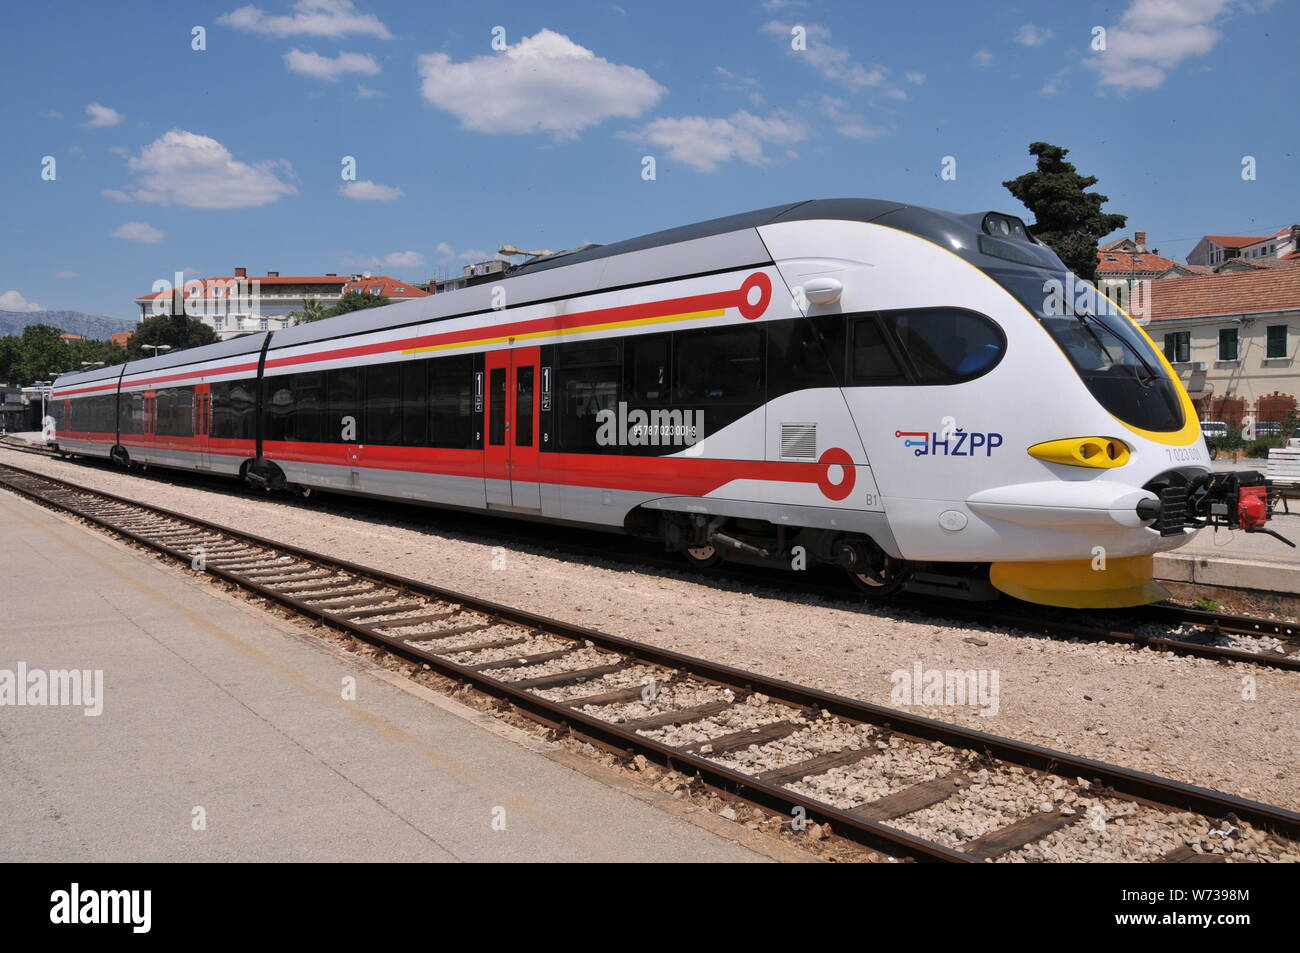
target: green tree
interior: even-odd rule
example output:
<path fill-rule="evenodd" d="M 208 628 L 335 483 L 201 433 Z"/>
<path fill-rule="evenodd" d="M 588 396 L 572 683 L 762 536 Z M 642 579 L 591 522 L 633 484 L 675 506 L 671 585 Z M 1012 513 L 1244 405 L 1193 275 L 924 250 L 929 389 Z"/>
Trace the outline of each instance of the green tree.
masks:
<path fill-rule="evenodd" d="M 153 356 L 154 352 L 143 346 L 147 345 L 167 345 L 172 352 L 217 342 L 219 338 L 214 330 L 203 322 L 184 314 L 171 315 L 163 314 L 147 317 L 138 325 L 125 350 L 127 360 L 138 360 Z"/>
<path fill-rule="evenodd" d="M 1074 165 L 1063 160 L 1070 150 L 1044 142 L 1035 142 L 1029 145 L 1029 153 L 1037 157 L 1037 169 L 1002 184 L 1035 215 L 1036 221 L 1031 227 L 1033 234 L 1052 248 L 1070 269 L 1082 278 L 1092 282 L 1096 274 L 1098 241 L 1106 235 L 1125 226 L 1127 219 L 1125 215 L 1101 212 L 1101 206 L 1109 200 L 1107 196 L 1085 190 L 1097 183 L 1096 176 L 1081 176 Z"/>
<path fill-rule="evenodd" d="M 331 317 L 359 310 L 387 305 L 391 303 L 390 299 L 386 296 L 353 290 L 342 295 L 337 303 L 323 312 L 322 317 Z"/>
<path fill-rule="evenodd" d="M 18 356 L 15 369 L 16 383 L 26 387 L 37 380 L 51 380 L 59 374 L 72 369 L 72 360 L 69 344 L 60 337 L 62 332 L 56 327 L 44 324 L 33 324 L 25 327 L 19 337 Z"/>
<path fill-rule="evenodd" d="M 20 338 L 15 335 L 6 335 L 0 338 L 0 383 L 15 385 L 19 384 L 17 376 L 17 366 L 20 354 Z"/>
<path fill-rule="evenodd" d="M 314 299 L 305 299 L 302 309 L 290 313 L 290 317 L 294 319 L 296 324 L 305 324 L 321 320 L 327 316 L 325 308 L 319 300 Z"/>

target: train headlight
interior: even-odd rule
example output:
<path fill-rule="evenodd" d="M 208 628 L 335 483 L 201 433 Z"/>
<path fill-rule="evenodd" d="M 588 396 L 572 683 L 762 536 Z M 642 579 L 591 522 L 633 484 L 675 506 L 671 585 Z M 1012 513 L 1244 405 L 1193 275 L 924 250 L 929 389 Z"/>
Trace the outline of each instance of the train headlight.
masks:
<path fill-rule="evenodd" d="M 1129 461 L 1131 450 L 1122 440 L 1106 437 L 1082 437 L 1049 441 L 1031 446 L 1027 452 L 1033 457 L 1049 462 L 1067 465 L 1106 469 L 1123 466 Z"/>

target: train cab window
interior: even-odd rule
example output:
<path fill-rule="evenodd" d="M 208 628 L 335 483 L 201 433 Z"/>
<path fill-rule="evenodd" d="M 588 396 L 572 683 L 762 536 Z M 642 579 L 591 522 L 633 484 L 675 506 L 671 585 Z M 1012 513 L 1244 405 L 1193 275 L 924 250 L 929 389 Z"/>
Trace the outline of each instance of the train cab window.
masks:
<path fill-rule="evenodd" d="M 833 342 L 840 336 L 844 318 L 839 315 L 830 315 L 829 320 L 800 318 L 770 322 L 766 324 L 768 334 L 767 349 L 767 399 L 771 400 L 783 394 L 811 388 L 838 387 L 840 383 L 832 359 Z M 843 348 L 836 351 L 842 361 Z"/>
<path fill-rule="evenodd" d="M 680 332 L 676 333 L 674 352 L 676 360 L 673 401 L 685 405 L 714 404 L 759 404 L 764 398 L 764 353 L 765 335 L 762 327 L 753 325 L 733 325 Z"/>
<path fill-rule="evenodd" d="M 365 430 L 367 443 L 382 445 L 396 445 L 401 443 L 402 421 L 400 402 L 401 380 L 400 364 L 390 363 L 367 366 L 366 371 L 366 383 L 365 392 L 366 414 Z"/>
<path fill-rule="evenodd" d="M 474 411 L 475 355 L 461 355 L 435 359 L 429 362 L 429 415 L 430 445 L 437 448 L 454 449 L 471 449 L 477 446 Z"/>
<path fill-rule="evenodd" d="M 973 379 L 986 373 L 999 362 L 1005 350 L 1006 340 L 1000 328 L 987 317 L 954 307 L 882 312 L 880 318 L 911 366 L 916 382 L 922 384 L 953 384 Z"/>
<path fill-rule="evenodd" d="M 360 409 L 360 374 L 357 368 L 348 367 L 334 369 L 326 372 L 326 399 L 327 411 L 323 427 L 323 436 L 326 442 L 362 443 L 364 437 Z"/>
<path fill-rule="evenodd" d="M 886 336 L 878 318 L 873 315 L 864 315 L 851 319 L 849 327 L 849 383 L 856 386 L 891 385 L 905 383 L 907 379 L 900 364 L 894 345 Z"/>

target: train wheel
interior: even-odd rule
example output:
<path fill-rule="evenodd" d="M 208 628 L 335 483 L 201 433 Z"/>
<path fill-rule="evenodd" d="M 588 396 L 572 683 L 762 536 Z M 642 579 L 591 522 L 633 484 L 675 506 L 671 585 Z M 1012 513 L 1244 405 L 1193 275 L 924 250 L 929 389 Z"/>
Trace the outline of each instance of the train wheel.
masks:
<path fill-rule="evenodd" d="M 722 557 L 712 545 L 705 544 L 701 546 L 686 548 L 682 552 L 687 562 L 697 569 L 706 569 L 714 566 L 722 561 Z"/>
<path fill-rule="evenodd" d="M 862 568 L 847 571 L 850 579 L 858 590 L 872 596 L 882 596 L 896 592 L 903 587 L 912 575 L 912 569 L 906 561 L 894 558 L 882 552 L 877 552 L 869 565 Z"/>

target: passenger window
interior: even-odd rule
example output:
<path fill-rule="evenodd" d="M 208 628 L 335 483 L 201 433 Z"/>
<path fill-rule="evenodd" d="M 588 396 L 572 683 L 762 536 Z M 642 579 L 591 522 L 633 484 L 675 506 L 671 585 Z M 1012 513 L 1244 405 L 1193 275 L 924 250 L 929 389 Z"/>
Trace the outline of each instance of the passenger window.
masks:
<path fill-rule="evenodd" d="M 430 362 L 429 407 L 431 436 L 430 445 L 437 448 L 469 449 L 477 446 L 474 424 L 474 406 L 475 358 L 471 354 L 437 359 Z"/>
<path fill-rule="evenodd" d="M 884 312 L 880 317 L 911 364 L 917 384 L 949 384 L 969 380 L 982 375 L 998 363 L 1005 350 L 1006 339 L 999 327 L 989 319 L 973 312 L 952 308 Z"/>
<path fill-rule="evenodd" d="M 322 430 L 324 404 L 323 397 L 323 381 L 321 371 L 295 374 L 292 379 L 292 389 L 294 408 L 291 439 L 303 442 L 320 442 Z"/>
<path fill-rule="evenodd" d="M 363 443 L 363 436 L 359 408 L 360 375 L 356 368 L 339 368 L 326 372 L 327 398 L 328 413 L 324 425 L 324 435 L 329 442 Z M 344 440 L 345 425 L 344 418 L 351 418 L 354 423 L 349 440 Z"/>
<path fill-rule="evenodd" d="M 429 363 L 426 359 L 406 362 L 402 366 L 402 443 L 412 446 L 424 446 L 428 444 L 428 416 L 429 400 L 427 380 Z"/>
<path fill-rule="evenodd" d="M 669 367 L 671 344 L 671 336 L 666 333 L 627 338 L 625 342 L 625 378 L 627 382 L 629 403 L 638 406 L 667 403 L 669 397 Z"/>
<path fill-rule="evenodd" d="M 365 430 L 367 443 L 388 446 L 401 444 L 400 364 L 390 363 L 370 366 L 366 369 L 366 419 Z"/>
<path fill-rule="evenodd" d="M 620 341 L 559 344 L 556 348 L 558 407 L 556 426 L 558 433 L 558 446 L 561 451 L 591 453 L 622 452 L 619 446 L 603 444 L 599 438 L 602 410 L 617 413 L 622 366 Z"/>
<path fill-rule="evenodd" d="M 721 327 L 679 332 L 675 339 L 676 377 L 673 399 L 676 404 L 736 404 L 761 403 L 764 397 L 764 330 L 758 326 L 733 325 Z"/>

